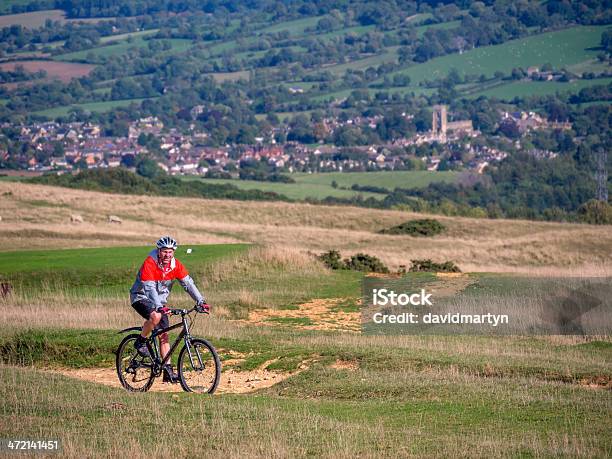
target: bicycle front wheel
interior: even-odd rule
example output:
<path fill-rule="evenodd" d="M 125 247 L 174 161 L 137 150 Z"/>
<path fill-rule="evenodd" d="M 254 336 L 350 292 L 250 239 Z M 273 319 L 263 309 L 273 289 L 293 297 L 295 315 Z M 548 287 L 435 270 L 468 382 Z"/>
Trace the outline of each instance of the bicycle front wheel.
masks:
<path fill-rule="evenodd" d="M 207 340 L 195 338 L 189 341 L 181 350 L 178 361 L 178 372 L 182 389 L 188 392 L 205 393 L 214 393 L 220 381 L 221 369 L 220 361 L 217 353 L 214 347 Z"/>
<path fill-rule="evenodd" d="M 119 380 L 124 388 L 132 392 L 145 392 L 150 388 L 154 380 L 154 374 L 152 362 L 150 357 L 144 357 L 140 356 L 134 347 L 134 344 L 139 335 L 132 334 L 125 337 L 120 344 L 116 353 L 116 368 Z"/>

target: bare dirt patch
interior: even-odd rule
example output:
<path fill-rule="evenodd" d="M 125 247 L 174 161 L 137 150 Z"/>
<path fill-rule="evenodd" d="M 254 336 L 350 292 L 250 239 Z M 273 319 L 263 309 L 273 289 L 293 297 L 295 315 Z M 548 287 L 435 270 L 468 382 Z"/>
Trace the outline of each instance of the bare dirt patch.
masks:
<path fill-rule="evenodd" d="M 304 370 L 305 367 L 293 372 L 272 371 L 266 369 L 268 361 L 257 369 L 248 371 L 237 370 L 231 367 L 222 373 L 220 382 L 216 394 L 232 393 L 237 394 L 253 392 L 257 390 L 270 387 Z M 58 373 L 68 377 L 113 387 L 121 388 L 115 368 L 65 369 L 48 369 L 43 371 Z M 156 379 L 149 391 L 156 392 L 183 392 L 182 387 L 178 384 L 163 383 L 160 377 Z M 227 366 L 229 362 L 225 361 L 222 365 Z"/>
<path fill-rule="evenodd" d="M 360 330 L 360 311 L 343 310 L 343 306 L 348 302 L 355 302 L 360 303 L 361 300 L 346 298 L 333 298 L 331 299 L 316 299 L 300 305 L 295 309 L 255 309 L 249 313 L 248 323 L 252 324 L 273 326 L 278 325 L 289 325 L 311 330 L 332 330 L 356 332 Z"/>
<path fill-rule="evenodd" d="M 58 79 L 64 82 L 68 82 L 74 78 L 78 78 L 88 75 L 95 67 L 94 65 L 77 63 L 60 62 L 45 60 L 24 60 L 20 61 L 5 62 L 0 64 L 0 69 L 5 71 L 10 70 L 14 70 L 16 66 L 22 66 L 26 72 L 33 73 L 42 70 L 47 72 L 47 79 Z"/>
<path fill-rule="evenodd" d="M 0 16 L 0 28 L 8 27 L 12 25 L 20 25 L 27 28 L 37 28 L 45 25 L 46 20 L 49 19 L 53 21 L 57 21 L 64 22 L 65 18 L 65 12 L 62 10 L 46 10 L 40 11 L 26 13 L 5 15 Z"/>
<path fill-rule="evenodd" d="M 589 388 L 594 389 L 603 389 L 612 390 L 612 377 L 609 375 L 599 375 L 597 376 L 589 377 L 581 379 L 578 383 L 580 386 Z"/>

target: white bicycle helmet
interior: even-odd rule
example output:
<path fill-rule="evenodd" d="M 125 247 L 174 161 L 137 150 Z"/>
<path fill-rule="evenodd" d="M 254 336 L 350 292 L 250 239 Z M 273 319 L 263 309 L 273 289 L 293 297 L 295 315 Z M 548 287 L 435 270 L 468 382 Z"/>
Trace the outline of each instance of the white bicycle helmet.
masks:
<path fill-rule="evenodd" d="M 156 242 L 156 247 L 159 249 L 169 248 L 175 250 L 177 249 L 178 245 L 176 240 L 170 236 L 163 236 Z"/>

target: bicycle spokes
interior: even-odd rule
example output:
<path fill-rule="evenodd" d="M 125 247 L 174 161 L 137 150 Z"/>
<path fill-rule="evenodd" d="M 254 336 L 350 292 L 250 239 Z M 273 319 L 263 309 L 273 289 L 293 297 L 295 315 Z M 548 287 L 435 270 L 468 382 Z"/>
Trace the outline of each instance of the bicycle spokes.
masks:
<path fill-rule="evenodd" d="M 116 361 L 117 372 L 121 383 L 125 388 L 131 391 L 146 391 L 152 383 L 153 379 L 153 367 L 150 357 L 141 357 L 134 348 L 135 337 L 132 334 L 124 339 L 118 349 Z"/>
<path fill-rule="evenodd" d="M 204 340 L 195 339 L 186 343 L 179 356 L 179 373 L 181 377 L 181 384 L 185 390 L 195 392 L 206 392 L 210 393 L 214 391 L 219 381 L 220 373 L 220 363 L 213 347 Z"/>

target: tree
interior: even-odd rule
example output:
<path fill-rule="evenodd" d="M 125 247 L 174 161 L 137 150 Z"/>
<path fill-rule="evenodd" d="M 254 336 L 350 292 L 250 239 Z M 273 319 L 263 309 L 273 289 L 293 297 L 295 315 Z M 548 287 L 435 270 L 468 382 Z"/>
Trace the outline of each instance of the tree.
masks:
<path fill-rule="evenodd" d="M 159 176 L 164 174 L 164 172 L 157 164 L 154 160 L 145 157 L 139 160 L 136 166 L 136 170 L 137 174 L 146 178 L 153 179 Z"/>

